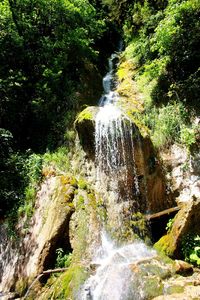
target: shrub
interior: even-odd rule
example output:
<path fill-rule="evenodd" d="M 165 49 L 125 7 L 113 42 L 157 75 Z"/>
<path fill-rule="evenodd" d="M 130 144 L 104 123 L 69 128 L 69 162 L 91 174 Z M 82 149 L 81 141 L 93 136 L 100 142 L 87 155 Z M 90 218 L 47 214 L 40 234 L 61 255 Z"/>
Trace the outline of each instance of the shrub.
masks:
<path fill-rule="evenodd" d="M 200 266 L 200 236 L 194 233 L 188 233 L 184 238 L 183 236 L 181 250 L 185 260 L 195 265 Z"/>
<path fill-rule="evenodd" d="M 47 168 L 51 167 L 59 173 L 60 172 L 66 172 L 69 170 L 70 166 L 69 152 L 68 148 L 63 146 L 63 147 L 58 148 L 57 151 L 53 152 L 46 152 L 43 156 L 43 168 Z"/>
<path fill-rule="evenodd" d="M 174 218 L 170 219 L 169 219 L 166 225 L 166 228 L 164 228 L 168 231 L 166 232 L 170 232 L 172 228 L 174 222 Z"/>
<path fill-rule="evenodd" d="M 69 266 L 71 262 L 72 257 L 72 253 L 65 253 L 63 249 L 62 248 L 58 248 L 57 250 L 56 248 L 56 255 L 57 253 L 56 262 L 55 266 L 58 268 L 64 268 L 69 267 Z"/>
<path fill-rule="evenodd" d="M 144 116 L 144 121 L 146 126 L 148 126 L 151 130 L 152 141 L 156 147 L 162 147 L 173 142 L 181 142 L 180 135 L 180 130 L 181 126 L 183 126 L 186 121 L 187 117 L 187 113 L 185 109 L 183 104 L 179 102 L 173 102 L 165 106 L 158 108 L 154 107 L 150 107 L 146 112 Z"/>
<path fill-rule="evenodd" d="M 190 149 L 190 146 L 196 142 L 195 133 L 196 135 L 195 131 L 195 127 L 194 126 L 188 127 L 185 125 L 184 124 L 181 128 L 180 135 L 180 139 L 183 144 L 189 149 Z"/>

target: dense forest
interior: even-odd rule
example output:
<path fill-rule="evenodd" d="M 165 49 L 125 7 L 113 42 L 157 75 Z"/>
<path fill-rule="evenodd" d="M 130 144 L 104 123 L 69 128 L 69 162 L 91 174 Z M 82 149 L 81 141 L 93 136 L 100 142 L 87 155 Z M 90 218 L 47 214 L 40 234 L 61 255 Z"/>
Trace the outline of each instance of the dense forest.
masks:
<path fill-rule="evenodd" d="M 144 109 L 140 117 L 142 123 L 149 128 L 156 147 L 163 147 L 175 141 L 185 144 L 190 151 L 192 145 L 199 141 L 199 127 L 194 120 L 200 109 L 199 99 L 200 89 L 200 52 L 200 4 L 198 0 L 158 0 L 133 1 L 101 0 L 3 0 L 0 4 L 0 57 L 1 61 L 0 72 L 0 135 L 1 169 L 0 176 L 1 188 L 0 192 L 1 202 L 0 212 L 2 216 L 10 214 L 34 196 L 35 190 L 35 182 L 41 180 L 42 165 L 52 160 L 62 160 L 73 145 L 74 135 L 72 128 L 76 113 L 87 104 L 96 103 L 101 93 L 101 78 L 106 71 L 107 59 L 113 51 L 117 50 L 119 41 L 123 40 L 125 52 L 123 56 L 132 61 L 135 67 L 132 78 L 136 81 L 140 91 L 145 94 Z M 89 92 L 95 89 L 95 93 Z"/>

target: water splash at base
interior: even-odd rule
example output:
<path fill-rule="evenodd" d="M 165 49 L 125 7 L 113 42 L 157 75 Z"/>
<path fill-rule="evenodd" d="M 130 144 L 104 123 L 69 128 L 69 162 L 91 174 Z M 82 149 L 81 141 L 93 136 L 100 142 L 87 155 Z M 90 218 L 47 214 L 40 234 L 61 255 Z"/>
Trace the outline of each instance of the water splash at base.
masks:
<path fill-rule="evenodd" d="M 131 266 L 135 264 L 142 259 L 153 258 L 156 254 L 155 250 L 149 249 L 143 242 L 139 241 L 135 241 L 134 243 L 120 247 L 115 247 L 114 243 L 103 233 L 102 236 L 102 244 L 98 251 L 98 253 L 96 257 L 92 263 L 98 266 L 97 270 L 95 275 L 90 276 L 84 285 L 80 294 L 79 300 L 143 300 L 143 293 L 138 284 L 137 276 L 138 275 L 131 270 Z"/>

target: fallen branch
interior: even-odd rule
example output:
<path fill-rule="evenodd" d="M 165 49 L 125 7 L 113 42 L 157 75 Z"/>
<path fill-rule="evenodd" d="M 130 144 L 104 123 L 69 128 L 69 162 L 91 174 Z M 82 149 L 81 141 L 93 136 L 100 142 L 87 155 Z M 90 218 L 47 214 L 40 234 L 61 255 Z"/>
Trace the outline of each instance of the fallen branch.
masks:
<path fill-rule="evenodd" d="M 54 269 L 51 269 L 44 271 L 35 278 L 27 290 L 27 291 L 24 297 L 22 298 L 25 299 L 26 299 L 30 291 L 34 285 L 39 279 L 45 275 L 51 274 L 54 273 L 64 272 L 69 268 L 58 268 Z"/>
<path fill-rule="evenodd" d="M 175 207 L 174 207 L 164 210 L 163 211 L 152 214 L 146 215 L 145 218 L 150 221 L 150 220 L 161 217 L 161 216 L 169 214 L 173 212 L 179 211 L 180 209 L 181 208 L 177 206 Z"/>
<path fill-rule="evenodd" d="M 59 268 L 55 269 L 50 269 L 42 272 L 42 274 L 48 274 L 60 272 L 66 272 L 64 271 L 68 270 L 68 268 Z"/>

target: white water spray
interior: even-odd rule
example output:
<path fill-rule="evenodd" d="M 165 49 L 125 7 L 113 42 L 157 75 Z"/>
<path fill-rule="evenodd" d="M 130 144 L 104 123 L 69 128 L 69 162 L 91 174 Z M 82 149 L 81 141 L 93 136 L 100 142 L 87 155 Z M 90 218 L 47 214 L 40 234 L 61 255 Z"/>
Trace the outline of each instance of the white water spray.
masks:
<path fill-rule="evenodd" d="M 108 238 L 104 232 L 102 235 L 102 244 L 98 251 L 97 257 L 94 259 L 93 264 L 96 264 L 98 267 L 95 275 L 91 276 L 86 282 L 82 288 L 80 300 L 139 300 L 143 299 L 143 291 L 139 288 L 137 275 L 130 269 L 135 265 L 142 260 L 149 259 L 153 258 L 156 254 L 155 250 L 148 249 L 146 245 L 142 241 L 137 241 L 132 244 L 126 245 L 122 247 L 115 247 L 114 243 L 110 240 Z"/>
<path fill-rule="evenodd" d="M 100 108 L 95 121 L 95 153 L 97 173 L 97 188 L 101 189 L 104 187 L 109 188 L 108 181 L 117 196 L 116 202 L 123 202 L 133 203 L 133 197 L 139 194 L 139 187 L 135 162 L 134 135 L 137 131 L 133 124 L 122 112 L 117 105 L 119 96 L 114 90 L 116 87 L 116 79 L 114 75 L 114 61 L 118 56 L 112 54 L 109 64 L 109 71 L 103 79 L 103 85 L 105 94 L 100 98 Z M 101 245 L 92 264 L 97 265 L 96 273 L 88 278 L 80 292 L 79 300 L 140 300 L 144 299 L 142 290 L 139 288 L 138 277 L 131 269 L 132 266 L 142 259 L 155 257 L 155 250 L 149 250 L 143 242 L 137 241 L 132 244 L 126 245 L 122 247 L 116 247 L 112 241 L 103 232 Z M 122 195 L 122 200 L 119 195 Z"/>
<path fill-rule="evenodd" d="M 116 87 L 116 80 L 114 75 L 113 62 L 118 57 L 115 53 L 109 60 L 109 71 L 103 80 L 104 91 L 105 93 L 100 100 L 100 108 L 95 121 L 95 143 L 96 147 L 95 152 L 97 171 L 97 185 L 101 188 L 102 184 L 105 185 L 105 176 L 112 178 L 112 183 L 115 183 L 115 188 L 116 192 L 119 192 L 120 186 L 123 187 L 123 193 L 125 197 L 123 200 L 130 200 L 133 194 L 139 194 L 139 188 L 135 163 L 134 152 L 133 134 L 135 130 L 134 125 L 121 111 L 118 107 L 117 104 L 119 97 L 117 93 L 111 89 Z"/>

